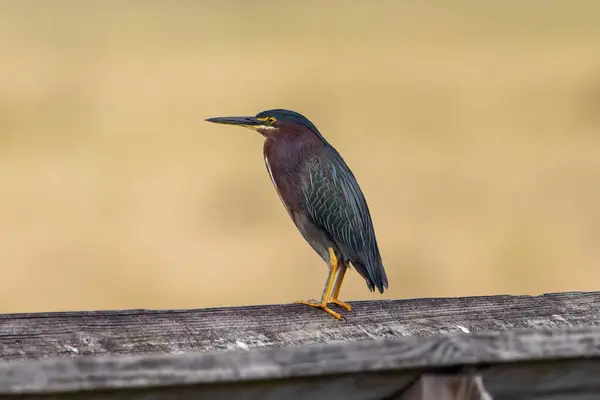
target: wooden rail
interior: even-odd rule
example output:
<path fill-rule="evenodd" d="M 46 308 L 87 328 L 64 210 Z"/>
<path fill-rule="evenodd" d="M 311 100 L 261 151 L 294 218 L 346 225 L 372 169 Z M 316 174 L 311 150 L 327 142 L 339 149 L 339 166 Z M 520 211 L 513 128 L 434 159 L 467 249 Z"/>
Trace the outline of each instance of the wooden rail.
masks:
<path fill-rule="evenodd" d="M 571 399 L 600 399 L 600 292 L 589 293 L 558 293 L 539 296 L 501 296 L 361 302 L 351 303 L 356 311 L 346 314 L 346 320 L 338 321 L 322 312 L 298 305 L 281 305 L 165 311 L 141 310 L 0 315 L 0 398 L 181 399 L 398 399 Z"/>

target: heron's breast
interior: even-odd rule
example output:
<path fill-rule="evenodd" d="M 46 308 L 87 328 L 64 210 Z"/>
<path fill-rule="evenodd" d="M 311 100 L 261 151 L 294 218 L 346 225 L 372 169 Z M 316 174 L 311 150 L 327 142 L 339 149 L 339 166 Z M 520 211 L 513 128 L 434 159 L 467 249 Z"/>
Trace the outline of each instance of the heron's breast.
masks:
<path fill-rule="evenodd" d="M 290 212 L 289 206 L 283 196 L 281 188 L 286 186 L 286 182 L 280 182 L 278 185 L 278 181 L 281 180 L 279 173 L 276 179 L 268 156 L 265 155 L 264 159 L 267 170 L 272 183 L 273 184 L 278 195 L 280 199 L 288 211 Z"/>
<path fill-rule="evenodd" d="M 300 185 L 301 173 L 301 159 L 298 153 L 292 151 L 288 148 L 282 146 L 278 143 L 268 141 L 265 145 L 264 154 L 265 165 L 271 180 L 282 202 L 290 214 L 290 215 L 302 209 Z"/>

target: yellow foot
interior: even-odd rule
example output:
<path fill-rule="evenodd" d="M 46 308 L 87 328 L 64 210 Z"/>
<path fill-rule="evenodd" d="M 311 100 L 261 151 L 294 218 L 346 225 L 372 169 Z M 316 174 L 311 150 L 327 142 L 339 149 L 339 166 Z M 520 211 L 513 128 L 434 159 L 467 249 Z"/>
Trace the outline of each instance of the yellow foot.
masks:
<path fill-rule="evenodd" d="M 337 299 L 333 299 L 328 303 L 333 303 L 338 305 L 339 306 L 344 308 L 349 311 L 352 311 L 352 307 L 348 304 Z"/>
<path fill-rule="evenodd" d="M 294 301 L 294 303 L 298 304 L 302 304 L 317 308 L 320 308 L 332 316 L 338 319 L 342 319 L 341 318 L 340 314 L 337 313 L 327 307 L 327 304 L 325 304 L 312 300 L 308 301 Z"/>

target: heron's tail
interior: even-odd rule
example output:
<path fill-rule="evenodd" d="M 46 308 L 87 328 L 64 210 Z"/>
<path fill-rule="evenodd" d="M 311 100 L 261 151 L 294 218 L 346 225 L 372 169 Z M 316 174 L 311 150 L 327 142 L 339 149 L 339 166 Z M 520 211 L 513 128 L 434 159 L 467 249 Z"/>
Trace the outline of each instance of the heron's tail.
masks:
<path fill-rule="evenodd" d="M 382 294 L 388 287 L 388 281 L 386 273 L 383 264 L 380 262 L 374 266 L 368 266 L 361 263 L 354 263 L 353 261 L 353 265 L 357 271 L 366 281 L 368 287 L 371 292 L 375 291 L 375 287 Z"/>

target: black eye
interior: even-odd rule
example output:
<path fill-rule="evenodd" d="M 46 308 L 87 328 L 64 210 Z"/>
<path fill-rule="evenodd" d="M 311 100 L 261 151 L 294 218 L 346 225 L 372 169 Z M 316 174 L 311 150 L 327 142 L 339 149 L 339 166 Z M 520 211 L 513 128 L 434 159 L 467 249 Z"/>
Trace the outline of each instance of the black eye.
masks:
<path fill-rule="evenodd" d="M 267 120 L 267 121 L 269 124 L 273 124 L 275 122 L 275 118 L 273 117 L 269 117 Z"/>

